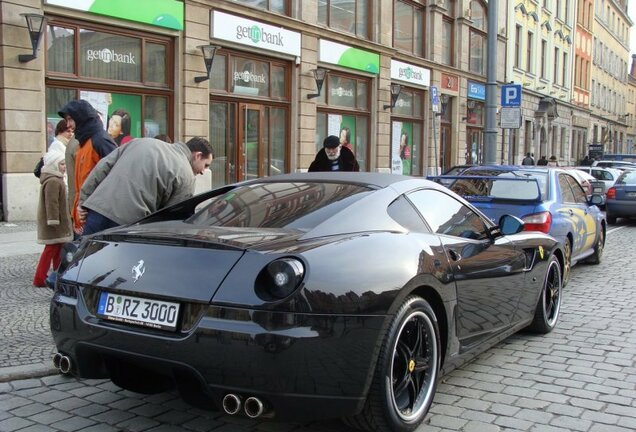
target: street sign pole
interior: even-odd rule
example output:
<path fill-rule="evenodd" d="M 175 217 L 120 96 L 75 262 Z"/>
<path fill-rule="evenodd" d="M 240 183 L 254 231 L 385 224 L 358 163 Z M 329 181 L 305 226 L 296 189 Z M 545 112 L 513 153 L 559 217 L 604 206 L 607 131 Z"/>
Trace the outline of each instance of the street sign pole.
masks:
<path fill-rule="evenodd" d="M 484 132 L 485 136 L 485 156 L 484 160 L 486 164 L 496 164 L 497 131 L 496 118 L 496 112 L 497 108 L 496 99 L 497 83 L 496 79 L 497 53 L 497 37 L 498 31 L 497 0 L 490 0 L 488 3 L 488 16 L 487 51 L 487 73 L 486 96 L 485 128 Z"/>
<path fill-rule="evenodd" d="M 437 139 L 437 119 L 440 106 L 440 102 L 439 97 L 438 90 L 436 86 L 431 86 L 430 90 L 431 100 L 432 117 L 433 125 L 432 124 L 433 132 L 434 153 L 435 157 L 434 159 L 435 163 L 435 171 L 434 175 L 439 175 L 440 173 L 438 169 L 439 165 L 438 162 Z"/>

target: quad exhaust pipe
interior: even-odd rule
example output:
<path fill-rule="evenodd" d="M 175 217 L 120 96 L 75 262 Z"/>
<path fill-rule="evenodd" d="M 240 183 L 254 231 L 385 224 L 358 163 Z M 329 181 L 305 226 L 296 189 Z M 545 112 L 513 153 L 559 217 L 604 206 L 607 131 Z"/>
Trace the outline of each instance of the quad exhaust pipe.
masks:
<path fill-rule="evenodd" d="M 64 374 L 68 374 L 71 369 L 71 359 L 67 356 L 58 352 L 53 355 L 53 363 L 54 367 Z"/>
<path fill-rule="evenodd" d="M 255 418 L 259 417 L 263 414 L 264 410 L 264 406 L 261 400 L 255 397 L 250 397 L 246 399 L 244 406 L 244 411 L 247 416 L 251 418 Z"/>
<path fill-rule="evenodd" d="M 243 403 L 243 399 L 240 395 L 229 393 L 224 396 L 222 402 L 222 406 L 225 413 L 229 415 L 234 415 L 239 413 L 242 407 L 245 415 L 250 418 L 256 418 L 261 416 L 265 411 L 265 404 L 258 398 L 253 396 L 249 397 Z"/>
<path fill-rule="evenodd" d="M 242 402 L 241 398 L 237 395 L 232 393 L 228 393 L 223 399 L 222 404 L 224 410 L 226 414 L 233 415 L 237 414 L 240 410 L 242 406 Z"/>

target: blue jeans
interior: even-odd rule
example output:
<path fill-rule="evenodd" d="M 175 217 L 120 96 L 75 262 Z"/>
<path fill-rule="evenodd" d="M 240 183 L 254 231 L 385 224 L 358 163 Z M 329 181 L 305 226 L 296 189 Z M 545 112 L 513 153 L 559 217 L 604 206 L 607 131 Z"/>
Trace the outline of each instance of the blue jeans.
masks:
<path fill-rule="evenodd" d="M 84 226 L 82 235 L 87 235 L 99 232 L 109 228 L 115 227 L 119 225 L 119 224 L 104 216 L 99 213 L 89 209 L 87 209 L 87 217 Z"/>

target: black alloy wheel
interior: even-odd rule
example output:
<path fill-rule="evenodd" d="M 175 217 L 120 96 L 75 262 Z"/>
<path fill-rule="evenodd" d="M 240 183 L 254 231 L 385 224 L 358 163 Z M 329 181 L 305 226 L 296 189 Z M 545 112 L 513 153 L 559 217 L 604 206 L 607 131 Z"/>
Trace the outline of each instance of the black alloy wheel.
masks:
<path fill-rule="evenodd" d="M 563 285 L 561 271 L 561 267 L 557 258 L 553 254 L 548 264 L 547 270 L 539 299 L 536 306 L 534 318 L 528 329 L 534 332 L 544 334 L 551 332 L 556 326 L 559 316 L 562 297 L 562 289 Z"/>
<path fill-rule="evenodd" d="M 381 351 L 374 378 L 364 409 L 359 415 L 345 421 L 352 426 L 371 431 L 412 431 L 423 421 L 434 398 L 440 367 L 440 345 L 438 325 L 434 312 L 426 301 L 419 297 L 411 296 L 400 307 L 390 326 Z"/>

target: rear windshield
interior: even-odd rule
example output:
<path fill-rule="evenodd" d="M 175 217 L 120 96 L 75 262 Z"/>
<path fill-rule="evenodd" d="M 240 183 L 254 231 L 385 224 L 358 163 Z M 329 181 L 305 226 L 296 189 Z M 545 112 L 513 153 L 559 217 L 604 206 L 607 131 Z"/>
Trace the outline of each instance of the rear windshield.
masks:
<path fill-rule="evenodd" d="M 616 183 L 619 184 L 629 184 L 631 185 L 636 184 L 636 171 L 625 171 L 618 179 Z"/>
<path fill-rule="evenodd" d="M 205 202 L 195 214 L 185 222 L 200 226 L 250 227 L 255 228 L 284 228 L 309 230 L 370 193 L 372 189 L 364 186 L 338 183 L 279 182 L 251 184 L 239 187 Z"/>
<path fill-rule="evenodd" d="M 481 197 L 494 199 L 511 200 L 536 200 L 540 198 L 546 199 L 547 195 L 547 189 L 548 174 L 544 171 L 519 170 L 513 171 L 489 170 L 482 170 L 477 169 L 465 171 L 461 176 L 488 176 L 491 178 L 485 179 L 458 179 L 451 185 L 450 189 L 459 194 L 466 197 Z M 529 181 L 519 181 L 524 179 Z"/>

